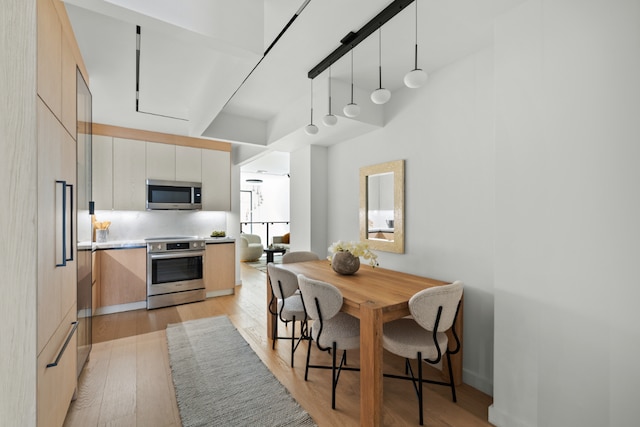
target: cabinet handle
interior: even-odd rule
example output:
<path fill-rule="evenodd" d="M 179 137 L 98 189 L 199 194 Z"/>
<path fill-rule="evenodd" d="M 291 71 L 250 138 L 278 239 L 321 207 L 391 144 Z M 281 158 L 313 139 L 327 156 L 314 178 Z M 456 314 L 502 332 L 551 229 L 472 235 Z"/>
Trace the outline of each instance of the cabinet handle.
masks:
<path fill-rule="evenodd" d="M 66 218 L 67 214 L 66 203 L 67 185 L 65 180 L 56 180 L 55 199 L 56 198 L 55 207 L 56 239 L 56 267 L 62 267 L 66 266 L 67 257 L 66 240 Z"/>
<path fill-rule="evenodd" d="M 75 321 L 71 323 L 72 327 L 70 332 L 69 333 L 63 346 L 57 356 L 54 362 L 50 363 L 46 365 L 46 368 L 54 367 L 57 366 L 67 347 L 73 335 L 76 331 L 78 326 L 78 321 Z"/>
<path fill-rule="evenodd" d="M 65 226 L 65 262 L 74 260 L 73 255 L 73 241 L 74 237 L 73 232 L 74 228 L 73 219 L 74 206 L 73 205 L 73 185 L 65 183 L 65 210 L 64 214 Z"/>

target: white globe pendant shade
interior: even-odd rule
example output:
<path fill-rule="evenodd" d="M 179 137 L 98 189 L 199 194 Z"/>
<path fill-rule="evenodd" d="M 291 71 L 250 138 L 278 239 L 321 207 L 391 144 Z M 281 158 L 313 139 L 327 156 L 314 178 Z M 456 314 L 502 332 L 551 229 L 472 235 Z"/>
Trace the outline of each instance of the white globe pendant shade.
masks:
<path fill-rule="evenodd" d="M 318 133 L 318 127 L 312 123 L 311 123 L 304 127 L 304 129 L 306 134 L 309 135 L 314 135 Z"/>
<path fill-rule="evenodd" d="M 354 103 L 348 103 L 343 109 L 344 115 L 350 118 L 352 118 L 357 117 L 360 113 L 360 106 Z"/>
<path fill-rule="evenodd" d="M 324 125 L 329 127 L 332 126 L 336 125 L 336 124 L 338 120 L 337 116 L 336 116 L 332 114 L 328 114 L 324 116 L 322 120 Z"/>
<path fill-rule="evenodd" d="M 418 88 L 422 86 L 426 83 L 428 77 L 427 73 L 420 69 L 414 69 L 406 74 L 404 78 L 404 82 L 407 87 L 412 88 Z"/>
<path fill-rule="evenodd" d="M 391 96 L 391 92 L 389 90 L 382 88 L 380 88 L 371 93 L 371 100 L 376 104 L 384 104 L 389 101 Z"/>

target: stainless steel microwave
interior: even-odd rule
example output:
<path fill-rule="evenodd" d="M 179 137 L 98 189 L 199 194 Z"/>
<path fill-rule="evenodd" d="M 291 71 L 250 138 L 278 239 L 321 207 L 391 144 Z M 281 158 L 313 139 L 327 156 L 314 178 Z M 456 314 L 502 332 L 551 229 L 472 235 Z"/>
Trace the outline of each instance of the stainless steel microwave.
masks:
<path fill-rule="evenodd" d="M 197 182 L 186 182 L 148 179 L 146 182 L 146 192 L 147 196 L 146 207 L 147 210 L 198 210 L 202 208 L 201 192 L 202 184 Z"/>

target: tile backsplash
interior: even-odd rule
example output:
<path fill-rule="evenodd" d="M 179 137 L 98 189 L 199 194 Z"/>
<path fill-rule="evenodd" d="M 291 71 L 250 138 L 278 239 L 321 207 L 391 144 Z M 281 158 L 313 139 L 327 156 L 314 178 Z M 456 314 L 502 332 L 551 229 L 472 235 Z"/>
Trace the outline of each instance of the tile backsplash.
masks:
<path fill-rule="evenodd" d="M 111 221 L 108 234 L 107 241 L 116 241 L 137 240 L 152 237 L 183 236 L 197 236 L 206 237 L 210 235 L 213 230 L 227 231 L 227 212 L 195 211 L 128 211 L 96 210 L 95 215 L 96 221 Z"/>

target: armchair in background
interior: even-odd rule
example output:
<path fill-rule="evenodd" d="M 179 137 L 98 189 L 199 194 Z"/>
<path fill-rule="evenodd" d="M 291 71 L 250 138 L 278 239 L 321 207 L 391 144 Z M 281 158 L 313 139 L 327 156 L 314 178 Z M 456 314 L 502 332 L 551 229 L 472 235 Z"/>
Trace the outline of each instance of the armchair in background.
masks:
<path fill-rule="evenodd" d="M 240 251 L 240 260 L 243 262 L 252 261 L 256 261 L 262 256 L 264 249 L 263 245 L 262 245 L 260 236 L 252 234 L 244 234 L 244 233 L 240 235 L 239 243 Z"/>
<path fill-rule="evenodd" d="M 273 244 L 276 246 L 284 248 L 288 252 L 290 249 L 290 233 L 280 236 L 274 236 L 273 239 Z"/>

